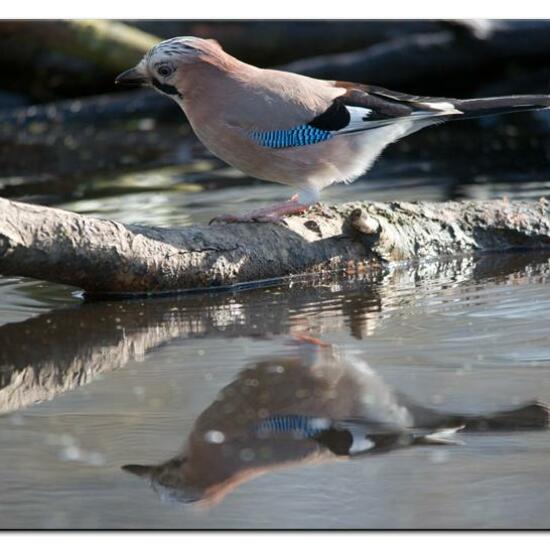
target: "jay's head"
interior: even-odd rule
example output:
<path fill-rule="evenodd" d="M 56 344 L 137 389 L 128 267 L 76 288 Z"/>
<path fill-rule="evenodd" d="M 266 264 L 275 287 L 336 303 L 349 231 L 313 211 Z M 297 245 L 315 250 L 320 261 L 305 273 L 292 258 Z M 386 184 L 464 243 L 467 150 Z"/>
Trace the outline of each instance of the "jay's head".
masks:
<path fill-rule="evenodd" d="M 115 81 L 116 84 L 133 86 L 151 86 L 161 93 L 169 96 L 176 100 L 181 99 L 185 87 L 186 75 L 192 68 L 201 64 L 206 66 L 219 64 L 226 55 L 219 44 L 214 39 L 203 39 L 195 37 L 177 37 L 162 42 L 151 48 L 139 63 L 134 67 L 118 75 Z"/>

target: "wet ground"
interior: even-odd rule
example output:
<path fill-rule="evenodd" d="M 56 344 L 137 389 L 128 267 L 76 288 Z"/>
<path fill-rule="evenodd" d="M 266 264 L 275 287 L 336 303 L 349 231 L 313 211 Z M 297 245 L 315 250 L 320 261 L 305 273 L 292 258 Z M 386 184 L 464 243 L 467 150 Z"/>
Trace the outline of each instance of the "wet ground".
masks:
<path fill-rule="evenodd" d="M 537 429 L 464 431 L 452 437 L 453 445 L 408 445 L 407 436 L 391 440 L 388 415 L 401 396 L 431 410 L 477 415 L 515 408 L 536 399 L 550 403 L 550 255 L 542 253 L 517 253 L 461 258 L 397 267 L 375 278 L 351 279 L 336 275 L 245 291 L 114 302 L 86 302 L 76 289 L 36 281 L 0 278 L 0 528 L 548 528 L 550 521 L 550 431 Z M 120 165 L 68 177 L 51 165 L 37 172 L 49 156 L 36 153 L 23 168 L 11 165 L 0 181 L 2 195 L 120 220 L 169 226 L 203 222 L 223 211 L 236 212 L 288 197 L 288 188 L 252 182 L 208 157 L 184 128 L 172 128 L 174 139 Z M 530 198 L 549 196 L 546 121 L 534 118 L 528 127 L 515 127 L 513 117 L 491 138 L 494 126 L 457 125 L 456 133 L 438 128 L 390 151 L 368 179 L 328 190 L 326 201 L 446 199 L 464 196 Z M 370 429 L 361 447 L 342 444 L 339 434 L 356 431 Z M 134 135 L 155 145 L 153 122 L 142 122 Z M 106 149 L 115 158 L 115 138 Z"/>

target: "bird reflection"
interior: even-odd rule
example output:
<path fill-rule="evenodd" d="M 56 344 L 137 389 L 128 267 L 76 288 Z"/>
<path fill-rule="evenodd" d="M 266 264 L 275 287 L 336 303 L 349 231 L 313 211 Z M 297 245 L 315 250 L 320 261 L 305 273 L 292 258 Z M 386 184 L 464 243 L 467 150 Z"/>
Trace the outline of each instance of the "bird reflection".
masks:
<path fill-rule="evenodd" d="M 419 405 L 392 389 L 357 355 L 308 337 L 301 337 L 292 341 L 285 353 L 260 360 L 241 371 L 236 379 L 222 390 L 214 401 L 197 419 L 182 453 L 159 465 L 125 465 L 122 469 L 148 479 L 162 498 L 184 502 L 201 502 L 208 505 L 216 503 L 243 482 L 276 469 L 300 464 L 342 460 L 384 452 L 417 444 L 442 445 L 457 442 L 452 437 L 457 430 L 537 429 L 549 427 L 549 409 L 545 404 L 533 402 L 516 409 L 480 416 L 439 412 Z"/>

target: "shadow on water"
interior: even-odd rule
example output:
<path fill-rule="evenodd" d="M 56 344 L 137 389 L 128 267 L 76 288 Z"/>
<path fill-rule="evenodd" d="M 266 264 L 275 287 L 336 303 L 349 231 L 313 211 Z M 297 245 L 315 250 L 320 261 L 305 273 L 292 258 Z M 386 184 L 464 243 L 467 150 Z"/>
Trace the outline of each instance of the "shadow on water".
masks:
<path fill-rule="evenodd" d="M 549 427 L 550 411 L 547 405 L 533 401 L 517 408 L 486 415 L 444 413 L 415 403 L 403 395 L 396 393 L 359 357 L 339 350 L 321 341 L 306 337 L 294 340 L 291 351 L 256 361 L 242 370 L 234 381 L 222 389 L 214 401 L 196 420 L 183 452 L 157 466 L 125 465 L 123 469 L 151 481 L 153 488 L 165 499 L 186 503 L 199 501 L 205 504 L 215 504 L 236 487 L 250 479 L 279 468 L 377 454 L 415 445 L 444 445 L 457 443 L 452 437 L 457 430 L 477 431 L 545 429 Z"/>

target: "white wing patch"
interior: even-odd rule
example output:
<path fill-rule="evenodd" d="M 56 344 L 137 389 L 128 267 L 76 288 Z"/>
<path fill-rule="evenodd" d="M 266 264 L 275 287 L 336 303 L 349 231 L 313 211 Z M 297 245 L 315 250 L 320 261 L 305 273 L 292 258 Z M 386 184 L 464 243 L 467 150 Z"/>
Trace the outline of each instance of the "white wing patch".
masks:
<path fill-rule="evenodd" d="M 353 438 L 352 445 L 348 451 L 351 456 L 367 451 L 375 447 L 375 443 L 370 439 L 363 434 L 352 434 Z"/>
<path fill-rule="evenodd" d="M 346 109 L 350 115 L 350 121 L 346 127 L 342 129 L 335 133 L 342 132 L 351 132 L 366 129 L 368 125 L 369 118 L 373 113 L 372 109 L 362 107 L 346 106 Z"/>

